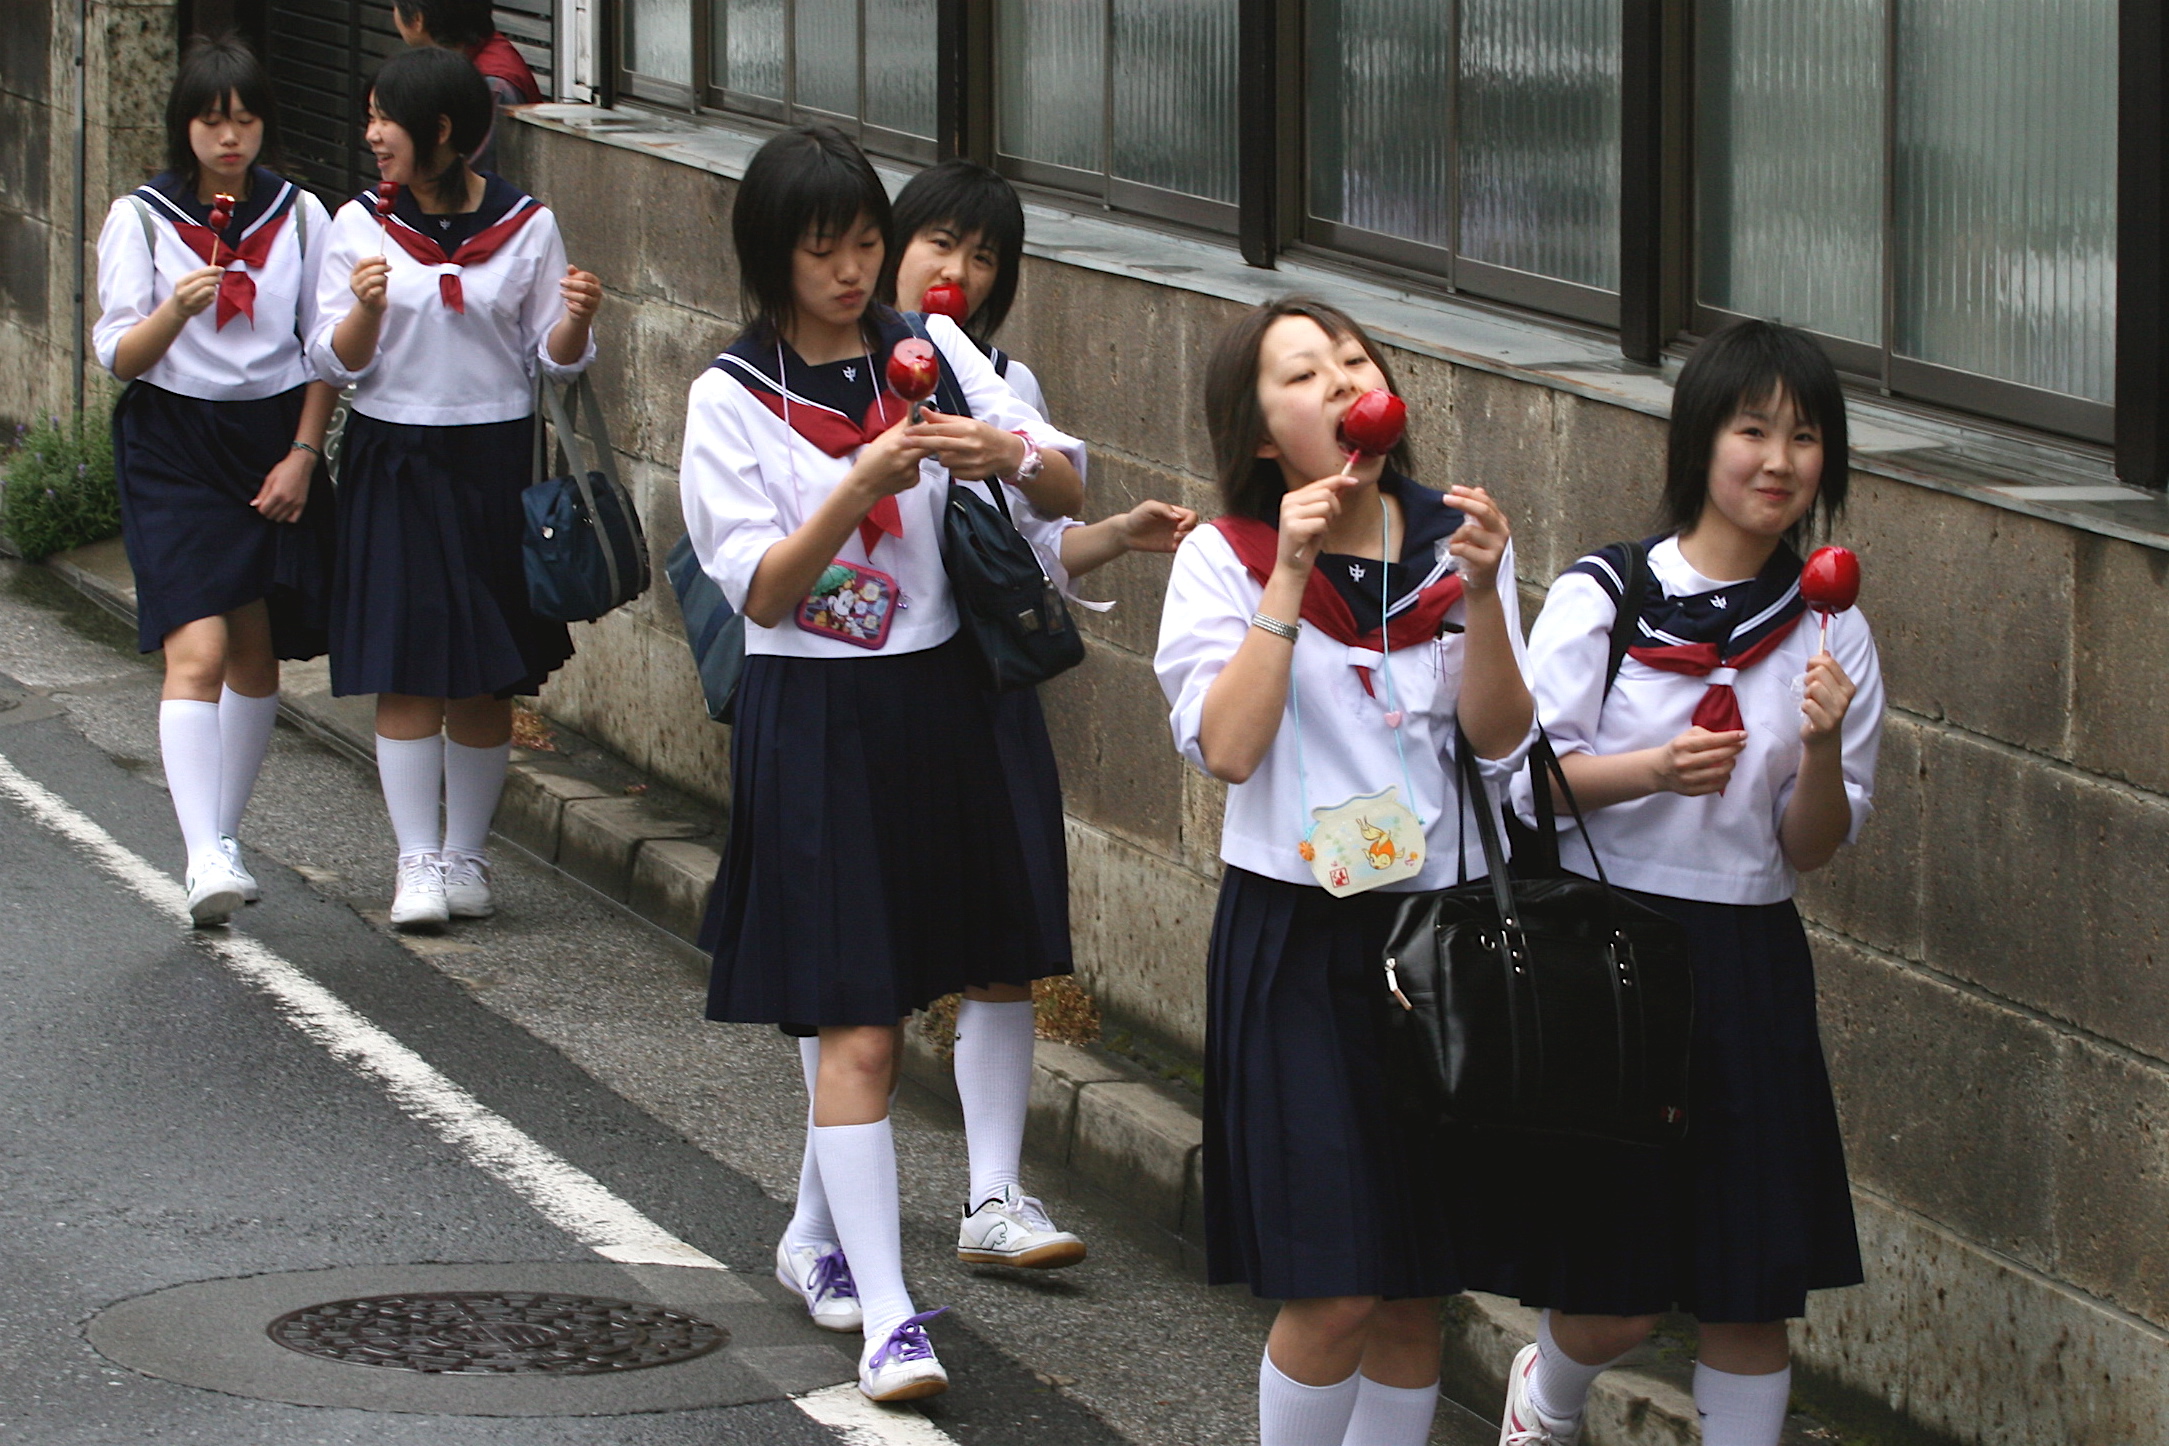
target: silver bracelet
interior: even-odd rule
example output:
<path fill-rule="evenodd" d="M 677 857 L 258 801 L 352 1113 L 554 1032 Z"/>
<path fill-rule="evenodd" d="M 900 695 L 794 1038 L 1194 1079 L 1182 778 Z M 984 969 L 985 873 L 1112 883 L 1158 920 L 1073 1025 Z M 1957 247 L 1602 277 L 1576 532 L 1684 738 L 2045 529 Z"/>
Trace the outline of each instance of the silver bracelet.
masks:
<path fill-rule="evenodd" d="M 1270 617 L 1262 613 L 1254 613 L 1250 620 L 1250 625 L 1293 643 L 1298 640 L 1301 630 L 1301 623 L 1291 623 Z"/>

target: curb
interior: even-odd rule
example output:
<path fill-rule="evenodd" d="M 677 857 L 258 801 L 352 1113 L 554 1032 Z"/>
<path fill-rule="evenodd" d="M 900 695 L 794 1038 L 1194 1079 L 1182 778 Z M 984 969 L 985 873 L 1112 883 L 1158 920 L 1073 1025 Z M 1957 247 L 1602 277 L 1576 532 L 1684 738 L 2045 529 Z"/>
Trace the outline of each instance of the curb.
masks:
<path fill-rule="evenodd" d="M 493 832 L 689 946 L 697 936 L 720 861 L 724 818 L 607 788 L 571 760 L 515 749 Z M 1027 1132 L 1027 1149 L 1194 1253 L 1202 1245 L 1202 1120 L 1197 1102 L 1115 1058 L 1081 1047 L 1040 1040 L 1036 1045 Z M 1448 1303 L 1442 1384 L 1446 1395 L 1488 1416 L 1502 1399 L 1512 1356 L 1536 1336 L 1537 1312 L 1503 1299 L 1470 1293 Z M 1698 1415 L 1677 1373 L 1632 1365 L 1605 1372 L 1591 1395 L 1583 1438 L 1587 1446 L 1692 1446 L 1700 1440 Z M 283 664 L 281 715 L 312 736 L 361 761 L 374 761 L 373 711 L 367 699 L 332 697 L 326 663 Z M 51 557 L 43 565 L 102 607 L 134 623 L 134 582 L 118 538 Z M 905 1075 L 953 1105 L 957 1099 L 951 1070 L 915 1019 L 906 1029 Z"/>

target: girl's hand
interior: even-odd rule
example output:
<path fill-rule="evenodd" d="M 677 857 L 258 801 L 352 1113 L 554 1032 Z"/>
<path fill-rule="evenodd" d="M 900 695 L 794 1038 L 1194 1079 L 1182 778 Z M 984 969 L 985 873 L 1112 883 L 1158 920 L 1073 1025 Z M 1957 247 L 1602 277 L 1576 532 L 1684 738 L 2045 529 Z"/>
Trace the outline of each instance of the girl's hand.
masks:
<path fill-rule="evenodd" d="M 1453 486 L 1446 495 L 1447 503 L 1464 512 L 1465 521 L 1449 540 L 1449 551 L 1461 564 L 1459 570 L 1465 589 L 1472 594 L 1488 594 L 1496 588 L 1497 574 L 1512 532 L 1505 513 L 1484 489 Z"/>
<path fill-rule="evenodd" d="M 1116 531 L 1127 551 L 1172 553 L 1197 525 L 1199 518 L 1195 510 L 1155 500 L 1146 500 L 1116 519 Z"/>
<path fill-rule="evenodd" d="M 937 458 L 952 475 L 963 480 L 980 480 L 1011 475 L 1023 464 L 1028 450 L 1023 438 L 975 419 L 944 414 L 922 405 L 920 423 L 908 429 L 911 440 Z"/>
<path fill-rule="evenodd" d="M 198 315 L 211 305 L 216 296 L 224 268 L 212 266 L 205 266 L 185 274 L 176 284 L 169 302 L 184 320 Z"/>
<path fill-rule="evenodd" d="M 372 314 L 381 315 L 386 308 L 389 267 L 388 258 L 381 256 L 363 257 L 355 263 L 350 276 L 350 286 L 359 307 Z"/>
<path fill-rule="evenodd" d="M 1826 649 L 1811 659 L 1806 672 L 1802 711 L 1805 717 L 1801 732 L 1802 742 L 1810 745 L 1836 741 L 1857 687 Z"/>
<path fill-rule="evenodd" d="M 1722 793 L 1730 780 L 1736 761 L 1749 735 L 1743 730 L 1713 732 L 1697 726 L 1690 728 L 1656 751 L 1657 791 L 1668 791 L 1691 797 Z"/>
<path fill-rule="evenodd" d="M 602 303 L 604 293 L 598 276 L 569 265 L 565 275 L 560 281 L 560 292 L 568 315 L 581 322 L 592 322 Z"/>
<path fill-rule="evenodd" d="M 290 523 L 299 519 L 306 504 L 317 459 L 314 454 L 295 449 L 268 473 L 257 495 L 250 503 L 266 519 L 275 523 Z"/>
<path fill-rule="evenodd" d="M 898 422 L 863 447 L 846 478 L 846 485 L 854 485 L 869 505 L 880 498 L 908 491 L 920 482 L 919 464 L 933 452 L 915 439 L 907 419 Z"/>
<path fill-rule="evenodd" d="M 1280 510 L 1277 567 L 1298 573 L 1308 573 L 1314 564 L 1327 531 L 1340 512 L 1343 494 L 1360 484 L 1355 477 L 1340 472 L 1284 494 Z"/>

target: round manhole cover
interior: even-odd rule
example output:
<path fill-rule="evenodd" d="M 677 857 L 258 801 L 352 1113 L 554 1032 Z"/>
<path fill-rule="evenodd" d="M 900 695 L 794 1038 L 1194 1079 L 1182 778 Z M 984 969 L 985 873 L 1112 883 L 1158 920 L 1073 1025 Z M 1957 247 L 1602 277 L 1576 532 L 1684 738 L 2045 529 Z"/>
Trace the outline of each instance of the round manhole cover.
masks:
<path fill-rule="evenodd" d="M 273 1341 L 301 1354 L 343 1362 L 434 1374 L 504 1375 L 519 1374 L 576 1375 L 616 1373 L 686 1361 L 712 1352 L 727 1343 L 730 1333 L 719 1325 L 653 1305 L 576 1294 L 432 1292 L 345 1299 L 309 1306 L 278 1317 L 267 1330 Z"/>

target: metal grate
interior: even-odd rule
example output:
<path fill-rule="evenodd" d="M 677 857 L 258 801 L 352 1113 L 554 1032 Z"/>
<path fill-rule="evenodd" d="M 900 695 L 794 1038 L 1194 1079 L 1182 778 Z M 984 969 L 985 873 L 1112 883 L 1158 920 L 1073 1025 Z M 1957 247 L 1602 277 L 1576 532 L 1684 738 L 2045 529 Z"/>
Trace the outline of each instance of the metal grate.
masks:
<path fill-rule="evenodd" d="M 604 1298 L 555 1294 L 439 1292 L 348 1299 L 311 1306 L 279 1317 L 267 1328 L 271 1339 L 297 1353 L 347 1363 L 435 1374 L 505 1375 L 514 1374 L 578 1375 L 615 1373 L 678 1363 L 705 1355 L 727 1344 L 729 1332 L 721 1326 L 657 1306 Z"/>

